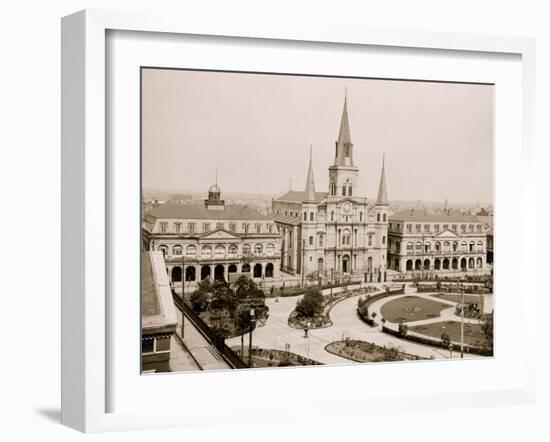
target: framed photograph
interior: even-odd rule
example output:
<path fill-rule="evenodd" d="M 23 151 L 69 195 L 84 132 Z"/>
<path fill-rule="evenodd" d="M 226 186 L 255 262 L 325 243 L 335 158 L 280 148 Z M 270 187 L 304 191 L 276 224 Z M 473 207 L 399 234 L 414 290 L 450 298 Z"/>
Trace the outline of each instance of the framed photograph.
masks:
<path fill-rule="evenodd" d="M 532 402 L 535 384 L 532 354 L 535 323 L 524 316 L 536 293 L 533 280 L 524 276 L 524 262 L 530 251 L 524 219 L 533 219 L 534 205 L 528 204 L 534 180 L 516 167 L 529 161 L 533 142 L 534 44 L 530 39 L 310 26 L 305 29 L 233 23 L 221 26 L 195 20 L 87 10 L 63 18 L 63 134 L 62 423 L 86 432 L 254 421 L 324 415 L 350 415 L 384 411 Z"/>

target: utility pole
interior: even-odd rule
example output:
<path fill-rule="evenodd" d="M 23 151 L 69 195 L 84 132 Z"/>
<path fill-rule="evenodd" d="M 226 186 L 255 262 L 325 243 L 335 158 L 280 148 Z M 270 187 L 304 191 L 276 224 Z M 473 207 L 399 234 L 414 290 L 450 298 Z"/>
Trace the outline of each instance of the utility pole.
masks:
<path fill-rule="evenodd" d="M 184 335 L 184 330 L 185 314 L 183 311 L 183 305 L 185 302 L 185 254 L 182 246 L 181 251 L 181 339 L 183 339 Z"/>
<path fill-rule="evenodd" d="M 250 311 L 250 326 L 249 341 L 248 360 L 248 364 L 251 369 L 252 367 L 252 336 L 253 330 L 255 323 L 255 312 L 253 308 L 251 308 Z"/>
<path fill-rule="evenodd" d="M 461 356 L 459 357 L 463 358 L 464 354 L 463 349 L 464 351 L 464 289 L 465 288 L 461 287 L 461 335 L 460 352 Z"/>

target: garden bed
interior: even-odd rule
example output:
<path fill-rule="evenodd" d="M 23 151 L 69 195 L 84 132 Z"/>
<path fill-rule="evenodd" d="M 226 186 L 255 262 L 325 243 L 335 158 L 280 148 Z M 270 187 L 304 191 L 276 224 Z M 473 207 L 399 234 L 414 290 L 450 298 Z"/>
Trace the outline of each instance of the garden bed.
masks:
<path fill-rule="evenodd" d="M 252 362 L 254 368 L 279 367 L 294 366 L 308 366 L 323 365 L 322 363 L 291 352 L 280 350 L 272 349 L 252 348 Z M 240 347 L 235 346 L 232 348 L 238 355 L 240 352 Z M 244 353 L 243 360 L 247 361 L 248 355 L 246 347 Z"/>
<path fill-rule="evenodd" d="M 330 343 L 325 348 L 326 351 L 333 354 L 353 361 L 362 363 L 369 362 L 385 362 L 423 359 L 418 356 L 406 354 L 401 352 L 395 348 L 382 347 L 369 342 L 356 340 L 344 340 Z"/>

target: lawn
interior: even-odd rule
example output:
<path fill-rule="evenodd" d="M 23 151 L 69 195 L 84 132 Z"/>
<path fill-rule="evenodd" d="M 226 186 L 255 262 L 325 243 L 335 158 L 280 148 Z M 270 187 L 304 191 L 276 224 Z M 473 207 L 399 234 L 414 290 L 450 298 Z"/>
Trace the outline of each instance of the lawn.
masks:
<path fill-rule="evenodd" d="M 452 321 L 444 321 L 423 325 L 413 326 L 409 327 L 409 331 L 439 339 L 443 332 L 447 333 L 453 342 L 460 342 L 460 322 Z M 480 324 L 470 324 L 464 323 L 464 343 L 467 344 L 478 347 L 482 345 L 485 340 L 485 337 Z"/>
<path fill-rule="evenodd" d="M 435 301 L 430 300 L 413 296 L 407 296 L 395 300 L 389 301 L 381 307 L 381 311 L 383 318 L 390 322 L 397 323 L 402 322 L 408 322 L 421 320 L 439 317 L 441 311 L 448 308 L 452 308 L 452 306 Z"/>

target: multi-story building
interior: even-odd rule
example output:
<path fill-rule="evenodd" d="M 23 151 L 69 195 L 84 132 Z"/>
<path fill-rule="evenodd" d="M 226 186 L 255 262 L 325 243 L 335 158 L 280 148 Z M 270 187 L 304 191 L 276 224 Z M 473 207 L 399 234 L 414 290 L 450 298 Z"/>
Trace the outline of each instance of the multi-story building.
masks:
<path fill-rule="evenodd" d="M 160 252 L 141 252 L 141 317 L 142 334 L 141 338 L 142 346 L 142 372 L 146 373 L 170 371 L 171 339 L 176 330 L 177 322 L 176 314 L 163 257 Z"/>
<path fill-rule="evenodd" d="M 441 213 L 431 213 L 425 210 L 403 210 L 389 217 L 388 268 L 396 271 L 405 272 L 432 271 L 440 274 L 462 272 L 490 273 L 486 260 L 487 239 L 485 229 L 482 223 L 473 215 L 447 209 Z"/>
<path fill-rule="evenodd" d="M 142 233 L 144 250 L 160 251 L 164 254 L 168 274 L 174 287 L 179 291 L 184 277 L 185 292 L 195 289 L 197 282 L 208 277 L 229 281 L 229 276 L 233 274 L 245 274 L 257 280 L 264 280 L 267 284 L 278 278 L 280 263 L 280 236 L 275 223 L 270 218 L 251 208 L 243 205 L 227 205 L 221 198 L 221 189 L 215 184 L 210 187 L 207 198 L 202 205 L 172 203 L 168 202 L 148 212 L 143 219 Z"/>
<path fill-rule="evenodd" d="M 384 167 L 383 163 L 380 180 L 377 201 L 372 201 L 357 195 L 359 174 L 359 168 L 354 164 L 346 96 L 344 104 L 339 133 L 336 143 L 334 162 L 329 168 L 329 192 L 316 192 L 311 154 L 304 191 L 291 191 L 272 201 L 272 213 L 282 235 L 281 262 L 283 271 L 296 275 L 320 277 L 334 275 L 344 275 L 373 281 L 386 279 L 386 261 L 388 214 L 388 203 Z"/>

